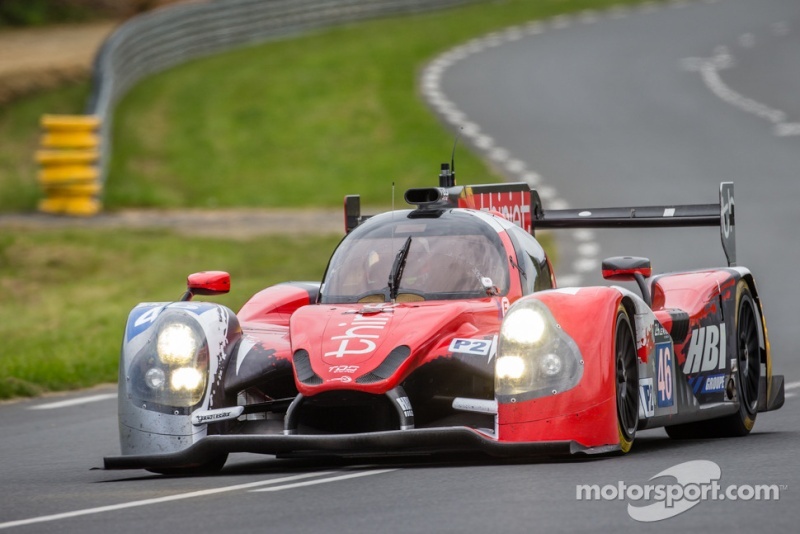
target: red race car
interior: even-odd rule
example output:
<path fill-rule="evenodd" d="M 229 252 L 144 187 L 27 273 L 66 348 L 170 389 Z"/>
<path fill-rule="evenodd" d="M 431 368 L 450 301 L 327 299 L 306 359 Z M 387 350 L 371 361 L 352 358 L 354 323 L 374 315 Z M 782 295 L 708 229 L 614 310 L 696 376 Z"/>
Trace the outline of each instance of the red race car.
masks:
<path fill-rule="evenodd" d="M 783 406 L 783 377 L 772 375 L 767 329 L 754 279 L 747 269 L 735 266 L 733 185 L 721 184 L 719 204 L 543 211 L 538 194 L 523 183 L 457 187 L 448 165 L 443 164 L 439 187 L 407 190 L 404 198 L 413 208 L 362 218 L 357 196 L 345 198 L 346 235 L 331 258 L 322 282 L 289 282 L 267 288 L 250 299 L 237 313 L 219 304 L 191 300 L 193 296 L 226 293 L 231 279 L 224 271 L 190 274 L 187 291 L 178 303 L 141 303 L 130 312 L 120 361 L 119 416 L 122 456 L 105 458 L 107 469 L 143 468 L 164 473 L 217 470 L 233 452 L 330 455 L 478 451 L 501 457 L 629 452 L 638 430 L 664 426 L 671 437 L 744 436 L 753 428 L 757 413 Z M 552 267 L 533 230 L 543 228 L 700 226 L 719 225 L 729 267 L 653 276 L 647 258 L 617 257 L 603 261 L 604 278 L 637 282 L 638 293 L 618 286 L 557 288 Z"/>

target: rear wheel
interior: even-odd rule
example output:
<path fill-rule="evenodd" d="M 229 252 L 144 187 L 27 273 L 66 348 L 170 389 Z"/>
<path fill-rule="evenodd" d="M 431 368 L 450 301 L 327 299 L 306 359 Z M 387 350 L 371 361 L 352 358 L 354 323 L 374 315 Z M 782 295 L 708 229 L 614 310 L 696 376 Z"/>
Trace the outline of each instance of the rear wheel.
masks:
<path fill-rule="evenodd" d="M 761 369 L 759 335 L 759 324 L 754 302 L 746 282 L 740 281 L 737 287 L 736 338 L 737 348 L 737 363 L 736 386 L 739 403 L 739 409 L 736 413 L 716 419 L 666 427 L 667 434 L 674 439 L 729 437 L 746 436 L 752 429 L 756 420 Z"/>
<path fill-rule="evenodd" d="M 631 449 L 635 436 L 638 420 L 638 366 L 636 350 L 633 333 L 629 317 L 624 307 L 621 305 L 617 313 L 615 333 L 615 364 L 617 417 L 619 434 L 619 443 L 621 452 L 626 453 Z"/>

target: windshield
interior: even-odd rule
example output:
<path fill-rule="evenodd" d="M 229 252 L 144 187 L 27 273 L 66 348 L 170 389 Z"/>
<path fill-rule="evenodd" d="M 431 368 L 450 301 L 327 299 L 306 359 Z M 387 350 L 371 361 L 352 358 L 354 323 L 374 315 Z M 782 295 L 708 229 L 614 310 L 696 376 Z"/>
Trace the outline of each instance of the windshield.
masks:
<path fill-rule="evenodd" d="M 343 240 L 331 259 L 322 290 L 321 303 L 361 302 L 390 302 L 390 284 L 398 278 L 397 301 L 457 299 L 485 297 L 488 293 L 485 278 L 489 278 L 496 289 L 492 293 L 505 294 L 508 288 L 508 266 L 502 242 L 494 229 L 474 216 L 453 212 L 439 218 L 409 219 L 406 213 L 376 217 L 355 230 Z M 392 267 L 405 248 L 400 277 Z"/>

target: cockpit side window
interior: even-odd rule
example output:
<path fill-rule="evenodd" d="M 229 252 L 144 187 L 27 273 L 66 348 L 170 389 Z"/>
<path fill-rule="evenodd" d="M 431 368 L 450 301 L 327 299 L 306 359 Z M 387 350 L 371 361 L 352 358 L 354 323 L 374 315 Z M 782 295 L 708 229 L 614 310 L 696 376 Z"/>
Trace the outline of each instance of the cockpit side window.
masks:
<path fill-rule="evenodd" d="M 520 274 L 521 283 L 525 294 L 529 294 L 534 292 L 553 288 L 550 268 L 544 250 L 534 237 L 520 228 L 515 226 L 508 229 L 517 250 L 518 261 L 522 270 Z"/>

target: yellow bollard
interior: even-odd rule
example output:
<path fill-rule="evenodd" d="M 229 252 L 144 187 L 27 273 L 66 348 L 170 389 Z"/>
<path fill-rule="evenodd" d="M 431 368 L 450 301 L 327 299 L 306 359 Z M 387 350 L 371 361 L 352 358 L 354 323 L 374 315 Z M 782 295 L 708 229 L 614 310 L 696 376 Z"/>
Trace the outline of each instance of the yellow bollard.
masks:
<path fill-rule="evenodd" d="M 43 131 L 41 142 L 42 149 L 36 152 L 36 159 L 40 167 L 38 179 L 45 197 L 39 202 L 39 210 L 46 213 L 79 216 L 91 216 L 97 214 L 102 208 L 99 198 L 102 192 L 102 185 L 100 181 L 100 171 L 97 165 L 100 157 L 99 149 L 100 139 L 97 133 L 101 123 L 98 117 L 89 115 L 44 115 L 41 120 Z"/>

